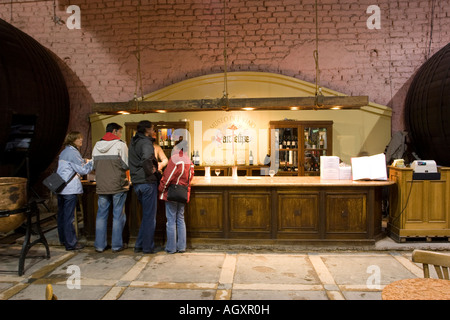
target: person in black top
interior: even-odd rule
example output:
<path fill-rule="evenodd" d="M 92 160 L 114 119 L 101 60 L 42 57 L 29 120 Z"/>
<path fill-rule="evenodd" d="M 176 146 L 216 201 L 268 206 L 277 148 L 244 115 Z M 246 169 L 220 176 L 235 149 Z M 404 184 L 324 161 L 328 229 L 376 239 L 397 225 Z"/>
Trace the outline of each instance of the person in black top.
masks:
<path fill-rule="evenodd" d="M 154 236 L 156 224 L 157 197 L 158 191 L 157 178 L 155 174 L 158 166 L 155 156 L 153 144 L 153 137 L 154 126 L 149 120 L 143 120 L 138 123 L 137 132 L 131 141 L 129 149 L 129 164 L 131 181 L 135 192 L 142 206 L 142 220 L 134 250 L 136 252 L 153 253 L 155 248 L 154 243 Z"/>

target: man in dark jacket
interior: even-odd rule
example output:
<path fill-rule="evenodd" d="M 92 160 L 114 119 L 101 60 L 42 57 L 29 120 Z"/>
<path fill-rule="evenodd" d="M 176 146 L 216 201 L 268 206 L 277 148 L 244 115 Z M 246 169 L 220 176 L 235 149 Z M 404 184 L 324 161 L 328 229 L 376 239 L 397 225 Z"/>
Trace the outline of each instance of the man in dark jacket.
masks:
<path fill-rule="evenodd" d="M 155 129 L 150 121 L 144 120 L 138 123 L 137 132 L 131 141 L 129 151 L 129 159 L 130 175 L 134 190 L 142 206 L 142 220 L 135 246 L 135 252 L 154 253 L 154 235 L 156 223 L 157 195 L 158 191 L 157 180 L 155 174 L 157 167 L 157 163 L 154 151 L 152 134 Z"/>

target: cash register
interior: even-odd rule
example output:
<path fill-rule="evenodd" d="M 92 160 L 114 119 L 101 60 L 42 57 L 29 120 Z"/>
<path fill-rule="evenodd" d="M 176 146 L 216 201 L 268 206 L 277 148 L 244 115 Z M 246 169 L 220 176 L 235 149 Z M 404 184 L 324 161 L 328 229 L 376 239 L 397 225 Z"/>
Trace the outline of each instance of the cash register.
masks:
<path fill-rule="evenodd" d="M 416 160 L 412 162 L 411 167 L 413 170 L 413 180 L 440 180 L 441 176 L 440 172 L 438 172 L 436 162 L 433 160 Z"/>

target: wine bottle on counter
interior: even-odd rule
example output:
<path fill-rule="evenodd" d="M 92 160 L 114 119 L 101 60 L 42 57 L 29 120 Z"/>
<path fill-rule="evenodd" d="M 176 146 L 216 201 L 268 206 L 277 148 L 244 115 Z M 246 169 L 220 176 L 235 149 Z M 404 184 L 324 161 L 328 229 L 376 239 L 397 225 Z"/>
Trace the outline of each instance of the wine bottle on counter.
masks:
<path fill-rule="evenodd" d="M 195 154 L 194 161 L 194 165 L 197 165 L 197 167 L 200 163 L 200 159 L 199 152 L 198 150 Z"/>
<path fill-rule="evenodd" d="M 253 165 L 253 157 L 252 152 L 250 149 L 249 156 L 249 165 Z"/>

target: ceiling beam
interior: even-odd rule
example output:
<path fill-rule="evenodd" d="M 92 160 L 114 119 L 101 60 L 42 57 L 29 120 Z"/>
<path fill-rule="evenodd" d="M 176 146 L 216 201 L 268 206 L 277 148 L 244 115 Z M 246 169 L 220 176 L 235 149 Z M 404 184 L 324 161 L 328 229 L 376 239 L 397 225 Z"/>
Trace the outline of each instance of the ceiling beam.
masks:
<path fill-rule="evenodd" d="M 245 108 L 251 108 L 255 110 L 290 110 L 294 109 L 303 110 L 316 110 L 336 108 L 345 109 L 358 109 L 369 104 L 368 96 L 319 96 L 317 97 L 286 97 L 264 98 L 238 98 L 228 99 L 228 104 L 226 99 L 175 100 L 159 101 L 141 101 L 117 102 L 97 103 L 93 104 L 93 112 L 109 114 L 126 113 L 176 112 L 205 111 L 212 111 L 223 110 L 232 111 L 245 110 Z"/>

